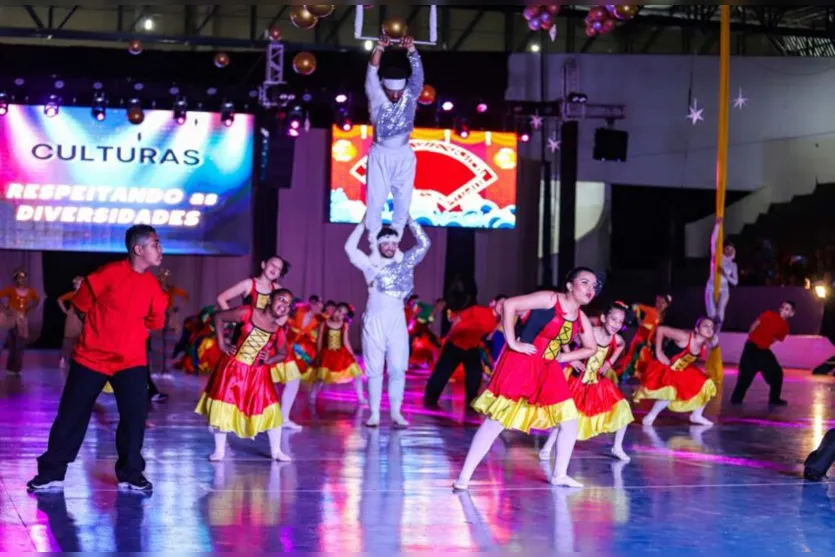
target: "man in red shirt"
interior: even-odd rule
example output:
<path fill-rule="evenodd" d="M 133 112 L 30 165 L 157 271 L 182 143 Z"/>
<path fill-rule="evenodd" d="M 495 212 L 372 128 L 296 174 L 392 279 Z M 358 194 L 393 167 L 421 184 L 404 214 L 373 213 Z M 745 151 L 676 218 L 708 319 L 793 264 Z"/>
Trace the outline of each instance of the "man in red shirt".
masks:
<path fill-rule="evenodd" d="M 485 337 L 494 331 L 498 324 L 498 314 L 495 307 L 473 305 L 456 313 L 452 320 L 452 324 L 444 343 L 443 348 L 426 386 L 424 401 L 425 406 L 437 406 L 441 394 L 458 366 L 463 364 L 465 375 L 465 387 L 467 406 L 477 397 L 481 385 L 482 373 L 481 362 L 479 350 Z"/>
<path fill-rule="evenodd" d="M 148 408 L 147 384 L 148 368 L 146 344 L 150 331 L 163 329 L 168 298 L 149 268 L 159 266 L 162 259 L 160 240 L 153 227 L 146 225 L 135 225 L 126 232 L 127 259 L 105 265 L 87 277 L 71 302 L 83 319 L 83 329 L 73 353 L 67 379 L 60 402 L 57 415 L 50 432 L 47 451 L 38 458 L 38 475 L 26 484 L 30 490 L 62 488 L 68 464 L 75 460 L 83 442 L 96 400 L 106 383 L 110 382 L 118 405 L 120 420 L 116 435 L 118 458 L 115 468 L 120 488 L 150 492 L 153 486 L 143 475 L 145 462 L 141 454 Z"/>
<path fill-rule="evenodd" d="M 795 302 L 787 301 L 781 304 L 778 312 L 771 310 L 765 311 L 752 325 L 739 362 L 739 371 L 737 383 L 731 398 L 731 404 L 741 404 L 757 373 L 761 372 L 765 380 L 770 386 L 769 404 L 777 406 L 784 406 L 788 403 L 780 398 L 783 380 L 783 371 L 770 347 L 775 342 L 784 340 L 790 332 L 787 320 L 795 315 Z"/>

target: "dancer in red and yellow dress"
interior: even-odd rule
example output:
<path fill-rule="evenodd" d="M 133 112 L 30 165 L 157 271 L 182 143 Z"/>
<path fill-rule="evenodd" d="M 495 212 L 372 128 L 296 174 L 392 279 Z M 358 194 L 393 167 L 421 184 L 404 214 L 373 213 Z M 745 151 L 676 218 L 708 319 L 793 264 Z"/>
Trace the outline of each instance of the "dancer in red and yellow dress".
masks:
<path fill-rule="evenodd" d="M 421 301 L 417 295 L 413 295 L 408 300 L 405 307 L 406 319 L 410 341 L 409 368 L 431 368 L 435 365 L 441 349 L 441 343 L 436 335 L 431 329 L 435 314 L 443 305 L 443 300 L 439 300 L 433 305 Z"/>
<path fill-rule="evenodd" d="M 657 329 L 656 338 L 655 358 L 650 362 L 641 378 L 641 385 L 634 395 L 635 403 L 647 399 L 656 401 L 651 410 L 643 420 L 644 425 L 651 426 L 661 411 L 668 407 L 672 412 L 690 413 L 690 422 L 701 425 L 713 425 L 703 415 L 704 406 L 716 395 L 716 387 L 713 381 L 701 370 L 693 365 L 704 353 L 707 347 L 711 347 L 718 343 L 718 337 L 714 337 L 715 323 L 711 318 L 703 317 L 697 322 L 693 332 L 662 326 Z M 672 341 L 665 346 L 665 339 Z"/>
<path fill-rule="evenodd" d="M 587 359 L 597 351 L 589 318 L 582 312 L 581 307 L 590 303 L 597 293 L 599 285 L 598 279 L 590 269 L 581 266 L 568 274 L 564 294 L 545 291 L 506 299 L 502 314 L 505 330 L 512 331 L 515 317 L 528 311 L 529 315 L 521 327 L 520 334 L 507 337 L 507 346 L 500 357 L 487 388 L 471 406 L 487 418 L 474 436 L 461 473 L 452 488 L 466 491 L 473 473 L 500 433 L 507 428 L 529 433 L 531 429 L 548 430 L 559 427 L 556 464 L 550 481 L 554 486 L 583 487 L 568 476 L 567 471 L 578 432 L 578 413 L 563 371 L 565 365 L 573 361 Z M 567 353 L 561 350 L 579 332 L 582 348 Z"/>
<path fill-rule="evenodd" d="M 632 308 L 639 321 L 639 327 L 630 343 L 629 348 L 625 356 L 618 365 L 617 373 L 622 381 L 628 381 L 633 375 L 639 377 L 651 359 L 654 347 L 655 331 L 663 322 L 667 310 L 672 301 L 672 297 L 668 294 L 656 296 L 654 307 L 636 303 Z"/>
<path fill-rule="evenodd" d="M 362 371 L 357 362 L 349 338 L 349 326 L 347 319 L 351 307 L 346 303 L 338 303 L 332 316 L 321 323 L 317 336 L 317 358 L 316 363 L 317 377 L 320 384 L 341 384 L 353 382 L 355 387 L 358 402 L 362 405 L 366 402 L 363 389 Z"/>
<path fill-rule="evenodd" d="M 623 449 L 623 441 L 628 424 L 634 421 L 629 404 L 613 380 L 608 377 L 607 373 L 623 351 L 626 343 L 618 333 L 623 327 L 629 307 L 621 302 L 615 302 L 609 306 L 601 317 L 599 326 L 594 326 L 592 330 L 597 346 L 595 354 L 584 362 L 579 361 L 571 362 L 575 372 L 568 376 L 568 384 L 579 413 L 578 430 L 578 440 L 583 441 L 604 433 L 615 433 L 615 440 L 611 452 L 614 457 L 626 462 L 630 460 Z M 557 431 L 552 432 L 540 453 L 540 460 L 549 460 L 557 437 Z"/>
<path fill-rule="evenodd" d="M 307 303 L 296 306 L 289 322 L 291 333 L 291 351 L 290 356 L 284 364 L 273 369 L 273 379 L 278 382 L 284 368 L 289 368 L 294 366 L 300 375 L 301 380 L 310 383 L 315 383 L 318 378 L 316 368 L 313 364 L 317 354 L 317 337 L 320 325 L 326 317 L 324 313 L 324 307 L 318 295 L 311 295 Z"/>
<path fill-rule="evenodd" d="M 227 433 L 232 432 L 242 438 L 254 438 L 258 433 L 267 432 L 269 437 L 271 456 L 274 460 L 289 461 L 290 457 L 282 451 L 280 444 L 283 419 L 279 402 L 270 374 L 270 367 L 286 356 L 287 348 L 284 327 L 292 302 L 292 293 L 286 289 L 278 289 L 270 295 L 267 309 L 262 309 L 245 306 L 231 310 L 221 311 L 214 315 L 218 344 L 223 354 L 208 382 L 195 411 L 206 417 L 214 433 L 215 450 L 209 458 L 212 462 L 222 460 L 225 456 Z M 240 324 L 234 346 L 228 344 L 223 332 L 225 323 Z"/>
<path fill-rule="evenodd" d="M 64 369 L 68 364 L 73 351 L 83 328 L 83 323 L 77 312 L 71 302 L 84 281 L 84 277 L 76 276 L 72 282 L 73 290 L 62 295 L 57 300 L 58 306 L 66 316 L 63 339 L 59 364 L 59 368 Z"/>
<path fill-rule="evenodd" d="M 40 299 L 36 291 L 28 285 L 28 275 L 24 269 L 18 268 L 13 273 L 14 285 L 0 289 L 0 322 L 6 321 L 0 327 L 9 329 L 4 342 L 0 338 L 0 356 L 4 348 L 8 351 L 7 364 L 7 370 L 14 373 L 20 373 L 22 369 L 24 352 L 26 343 L 29 338 L 29 314 L 38 306 Z"/>

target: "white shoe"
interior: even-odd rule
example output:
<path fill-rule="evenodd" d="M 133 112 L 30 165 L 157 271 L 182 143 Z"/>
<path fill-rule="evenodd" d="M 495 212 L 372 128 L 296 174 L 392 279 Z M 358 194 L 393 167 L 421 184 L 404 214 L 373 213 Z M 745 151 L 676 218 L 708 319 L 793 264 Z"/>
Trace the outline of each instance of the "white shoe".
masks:
<path fill-rule="evenodd" d="M 623 462 L 630 462 L 631 458 L 624 452 L 622 448 L 620 449 L 612 448 L 611 453 L 615 458 Z"/>
<path fill-rule="evenodd" d="M 576 488 L 580 488 L 585 487 L 580 483 L 566 475 L 566 476 L 559 477 L 551 476 L 550 483 L 555 486 L 561 487 Z"/>
<path fill-rule="evenodd" d="M 710 426 L 714 425 L 713 422 L 707 419 L 701 415 L 696 416 L 690 415 L 690 422 L 698 425 Z"/>
<path fill-rule="evenodd" d="M 303 429 L 303 426 L 300 425 L 288 419 L 282 425 L 283 428 L 287 428 L 289 430 L 295 431 L 299 431 Z"/>
<path fill-rule="evenodd" d="M 216 451 L 210 455 L 209 454 L 208 460 L 211 462 L 219 462 L 225 459 L 225 450 L 223 451 Z"/>
<path fill-rule="evenodd" d="M 398 414 L 399 415 L 392 415 L 391 418 L 393 423 L 393 427 L 400 429 L 405 429 L 409 427 L 409 423 L 403 416 Z"/>
<path fill-rule="evenodd" d="M 372 414 L 370 418 L 366 421 L 366 426 L 369 427 L 375 428 L 379 426 L 380 420 L 380 419 L 379 415 L 376 415 Z"/>
<path fill-rule="evenodd" d="M 291 462 L 292 458 L 281 450 L 279 450 L 271 454 L 271 459 L 282 462 Z"/>

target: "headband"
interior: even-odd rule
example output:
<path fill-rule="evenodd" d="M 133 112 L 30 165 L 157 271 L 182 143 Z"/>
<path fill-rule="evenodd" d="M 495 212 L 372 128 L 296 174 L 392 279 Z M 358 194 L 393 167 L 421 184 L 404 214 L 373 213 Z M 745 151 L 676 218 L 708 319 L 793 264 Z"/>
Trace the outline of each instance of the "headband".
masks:
<path fill-rule="evenodd" d="M 391 91 L 399 91 L 405 89 L 407 80 L 405 79 L 389 79 L 385 78 L 387 79 L 383 79 L 383 86 L 387 89 Z"/>
<path fill-rule="evenodd" d="M 400 239 L 399 235 L 393 234 L 388 234 L 380 237 L 376 239 L 377 246 L 383 243 L 387 243 L 392 242 L 399 243 Z"/>

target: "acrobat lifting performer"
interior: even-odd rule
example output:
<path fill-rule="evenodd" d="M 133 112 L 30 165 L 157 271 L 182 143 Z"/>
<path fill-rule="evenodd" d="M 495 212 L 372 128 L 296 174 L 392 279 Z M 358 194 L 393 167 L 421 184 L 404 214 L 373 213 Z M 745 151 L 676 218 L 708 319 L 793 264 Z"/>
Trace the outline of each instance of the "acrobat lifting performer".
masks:
<path fill-rule="evenodd" d="M 424 75 L 421 59 L 412 37 L 404 37 L 401 44 L 406 48 L 411 74 L 408 78 L 405 68 L 389 64 L 381 68 L 383 53 L 392 43 L 388 36 L 382 35 L 373 50 L 366 73 L 365 90 L 368 98 L 370 119 L 374 129 L 374 140 L 369 152 L 367 167 L 366 222 L 368 237 L 372 250 L 376 250 L 378 234 L 382 228 L 382 213 L 389 194 L 394 195 L 392 227 L 401 238 L 408 220 L 412 197 L 416 170 L 416 156 L 410 145 L 410 135 L 414 128 L 414 121 L 419 97 L 423 87 Z"/>

